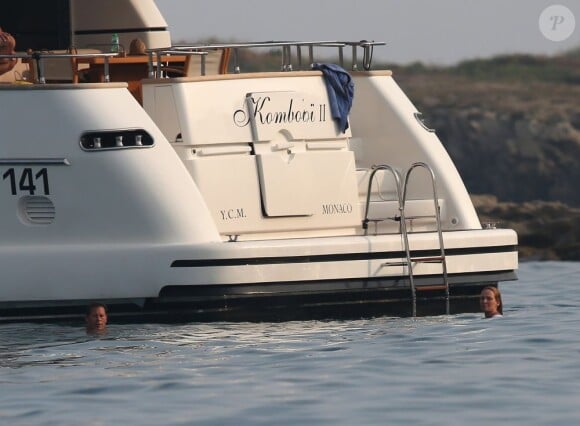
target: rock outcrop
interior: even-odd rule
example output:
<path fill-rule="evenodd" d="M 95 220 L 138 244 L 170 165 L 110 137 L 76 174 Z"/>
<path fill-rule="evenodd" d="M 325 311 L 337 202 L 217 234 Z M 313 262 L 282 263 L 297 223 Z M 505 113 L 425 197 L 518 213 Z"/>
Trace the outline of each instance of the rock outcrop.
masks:
<path fill-rule="evenodd" d="M 490 195 L 471 195 L 482 224 L 488 223 L 496 227 L 514 229 L 518 234 L 520 259 L 547 260 L 580 260 L 580 209 L 571 207 L 561 202 L 554 202 L 540 201 L 517 203 L 513 202 L 498 202 L 497 197 Z"/>
<path fill-rule="evenodd" d="M 422 113 L 428 126 L 434 128 L 459 170 L 470 194 L 494 194 L 473 197 L 474 203 L 482 221 L 498 222 L 498 226 L 513 228 L 518 232 L 521 258 L 580 260 L 580 59 L 571 57 L 551 58 L 520 57 L 516 56 L 475 62 L 448 69 L 428 68 L 418 65 L 399 69 L 393 66 L 395 79 Z"/>
<path fill-rule="evenodd" d="M 494 193 L 500 200 L 519 202 L 536 200 L 559 201 L 580 208 L 580 192 L 577 187 L 580 180 L 580 84 L 575 85 L 539 82 L 476 82 L 470 79 L 445 75 L 435 75 L 429 78 L 403 79 L 407 92 L 430 126 L 435 128 L 439 137 L 457 166 L 470 193 Z"/>

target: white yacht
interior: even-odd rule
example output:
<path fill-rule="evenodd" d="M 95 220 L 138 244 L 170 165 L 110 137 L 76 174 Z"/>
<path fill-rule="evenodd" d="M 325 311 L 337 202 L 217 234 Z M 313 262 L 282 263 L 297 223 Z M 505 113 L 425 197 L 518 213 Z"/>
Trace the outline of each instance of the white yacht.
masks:
<path fill-rule="evenodd" d="M 476 309 L 481 288 L 516 279 L 518 263 L 516 232 L 481 224 L 462 179 L 433 129 L 428 127 L 388 70 L 374 70 L 371 52 L 382 47 L 379 42 L 299 41 L 172 46 L 167 25 L 153 0 L 48 0 L 23 3 L 2 16 L 1 27 L 15 36 L 17 67 L 1 77 L 0 92 L 0 320 L 77 317 L 91 301 L 105 302 L 113 316 L 147 320 L 165 315 L 190 320 L 284 319 L 350 315 L 411 315 L 452 313 Z M 280 69 L 248 72 L 247 52 L 279 50 Z M 317 58 L 335 55 L 338 67 L 319 63 Z"/>

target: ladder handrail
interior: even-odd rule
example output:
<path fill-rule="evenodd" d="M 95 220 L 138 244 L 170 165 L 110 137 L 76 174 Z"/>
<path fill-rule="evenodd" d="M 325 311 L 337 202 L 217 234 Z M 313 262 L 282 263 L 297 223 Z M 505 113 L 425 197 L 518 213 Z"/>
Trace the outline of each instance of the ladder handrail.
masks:
<path fill-rule="evenodd" d="M 369 221 L 368 216 L 370 204 L 371 191 L 372 187 L 373 179 L 376 173 L 380 170 L 386 170 L 390 171 L 393 176 L 395 180 L 395 184 L 398 204 L 400 214 L 403 214 L 403 206 L 401 194 L 401 181 L 399 172 L 391 166 L 384 164 L 379 165 L 373 165 L 371 173 L 369 177 L 365 207 L 365 211 L 364 218 L 362 223 L 362 227 L 365 231 L 365 235 L 367 234 Z M 379 193 L 380 191 L 380 185 L 379 187 Z"/>
<path fill-rule="evenodd" d="M 441 224 L 439 200 L 436 185 L 436 179 L 432 168 L 427 163 L 421 162 L 414 162 L 405 174 L 405 177 L 403 189 L 403 198 L 402 202 L 404 211 L 406 204 L 408 192 L 408 182 L 412 171 L 418 168 L 425 168 L 429 173 L 431 180 L 437 230 L 438 235 L 442 268 L 445 289 L 446 307 L 446 313 L 448 316 L 450 311 L 449 300 L 449 286 L 445 253 Z M 412 266 L 409 267 L 411 282 L 412 280 Z M 406 244 L 408 248 L 408 245 L 407 233 L 405 231 Z M 415 295 L 412 296 L 415 300 Z"/>

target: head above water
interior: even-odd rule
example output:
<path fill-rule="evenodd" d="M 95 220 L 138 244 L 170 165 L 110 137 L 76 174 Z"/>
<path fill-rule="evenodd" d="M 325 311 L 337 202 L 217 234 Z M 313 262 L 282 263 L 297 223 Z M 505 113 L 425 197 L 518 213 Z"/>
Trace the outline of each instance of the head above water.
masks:
<path fill-rule="evenodd" d="M 489 286 L 482 289 L 480 296 L 480 305 L 481 309 L 484 313 L 486 318 L 490 318 L 497 315 L 503 315 L 503 303 L 501 298 L 501 294 L 497 287 Z"/>
<path fill-rule="evenodd" d="M 88 333 L 97 333 L 97 334 L 105 332 L 107 324 L 108 318 L 107 306 L 101 303 L 95 302 L 88 305 L 85 317 L 86 325 L 86 329 Z"/>

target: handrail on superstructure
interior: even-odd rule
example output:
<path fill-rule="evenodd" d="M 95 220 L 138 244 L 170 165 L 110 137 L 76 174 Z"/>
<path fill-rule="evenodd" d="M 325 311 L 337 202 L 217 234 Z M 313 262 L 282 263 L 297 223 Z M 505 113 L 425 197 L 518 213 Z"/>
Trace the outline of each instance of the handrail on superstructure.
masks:
<path fill-rule="evenodd" d="M 150 49 L 147 51 L 151 58 L 155 55 L 159 56 L 163 54 L 206 54 L 210 51 L 215 50 L 224 50 L 229 49 L 233 51 L 233 67 L 234 73 L 240 73 L 239 54 L 239 49 L 256 48 L 281 48 L 282 54 L 282 58 L 281 71 L 293 71 L 292 56 L 292 48 L 296 48 L 296 56 L 298 69 L 304 69 L 302 54 L 302 48 L 308 48 L 308 69 L 311 68 L 314 62 L 314 47 L 333 47 L 338 48 L 340 66 L 344 67 L 344 47 L 350 46 L 352 50 L 352 57 L 351 70 L 358 71 L 358 63 L 357 51 L 359 48 L 363 49 L 363 60 L 362 64 L 364 70 L 370 70 L 372 65 L 372 53 L 375 46 L 387 44 L 383 42 L 368 41 L 364 40 L 362 41 L 274 41 L 239 43 L 227 43 L 188 45 L 176 45 L 168 48 Z M 157 77 L 160 77 L 159 70 L 159 65 L 158 70 Z"/>
<path fill-rule="evenodd" d="M 104 57 L 104 78 L 106 82 L 110 82 L 109 71 L 109 58 L 112 57 L 119 56 L 119 53 L 107 53 L 103 52 L 93 53 L 56 53 L 48 51 L 33 51 L 31 52 L 0 55 L 0 59 L 6 58 L 13 59 L 23 59 L 35 61 L 37 75 L 35 76 L 37 81 L 42 84 L 46 84 L 46 80 L 44 70 L 44 59 L 49 58 L 71 58 L 69 59 Z"/>

